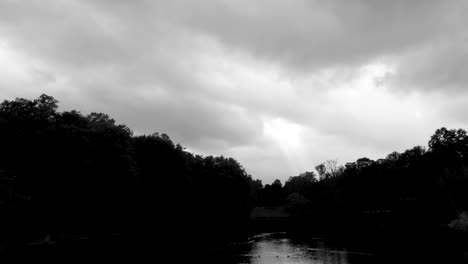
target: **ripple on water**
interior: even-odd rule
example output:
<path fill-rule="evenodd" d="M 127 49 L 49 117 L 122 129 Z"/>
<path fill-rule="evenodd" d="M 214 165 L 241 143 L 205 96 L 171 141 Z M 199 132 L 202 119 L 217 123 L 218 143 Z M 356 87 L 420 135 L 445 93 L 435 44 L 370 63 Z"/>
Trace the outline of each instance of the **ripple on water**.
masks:
<path fill-rule="evenodd" d="M 331 242 L 324 239 L 315 237 L 307 240 L 296 238 L 285 232 L 279 233 L 263 233 L 250 237 L 248 241 L 243 243 L 243 250 L 238 252 L 238 264 L 244 263 L 259 264 L 271 264 L 282 263 L 291 264 L 314 263 L 356 264 L 367 263 L 372 263 L 373 256 L 372 254 L 357 252 L 351 252 L 338 247 Z M 230 252 L 236 252 L 235 248 Z M 240 246 L 232 244 L 233 247 Z"/>

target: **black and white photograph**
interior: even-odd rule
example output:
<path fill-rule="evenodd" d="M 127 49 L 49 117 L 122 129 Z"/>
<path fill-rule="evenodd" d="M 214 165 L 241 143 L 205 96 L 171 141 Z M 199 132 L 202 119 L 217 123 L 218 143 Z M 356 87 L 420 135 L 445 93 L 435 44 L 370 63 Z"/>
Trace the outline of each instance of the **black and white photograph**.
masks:
<path fill-rule="evenodd" d="M 0 0 L 0 263 L 113 263 L 319 264 L 468 263 L 468 0 L 18 0 Z"/>

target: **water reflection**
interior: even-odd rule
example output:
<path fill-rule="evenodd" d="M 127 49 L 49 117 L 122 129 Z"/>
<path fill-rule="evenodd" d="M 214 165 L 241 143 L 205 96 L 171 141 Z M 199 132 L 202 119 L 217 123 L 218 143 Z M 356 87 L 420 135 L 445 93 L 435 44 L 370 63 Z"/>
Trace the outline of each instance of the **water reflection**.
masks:
<path fill-rule="evenodd" d="M 283 263 L 299 264 L 306 263 L 324 263 L 342 264 L 357 263 L 374 263 L 375 259 L 373 255 L 357 252 L 352 252 L 331 243 L 331 242 L 321 238 L 311 238 L 306 240 L 302 239 L 298 239 L 286 233 L 264 233 L 251 237 L 246 243 L 233 244 L 234 252 L 238 252 L 236 263 L 268 264 Z"/>

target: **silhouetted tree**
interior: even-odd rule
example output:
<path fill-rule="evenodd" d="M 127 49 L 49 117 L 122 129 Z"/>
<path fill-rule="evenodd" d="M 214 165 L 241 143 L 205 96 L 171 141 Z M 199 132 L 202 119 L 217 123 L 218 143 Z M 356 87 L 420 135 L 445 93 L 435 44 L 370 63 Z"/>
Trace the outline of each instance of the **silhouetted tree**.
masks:
<path fill-rule="evenodd" d="M 120 234 L 139 247 L 153 247 L 155 238 L 162 239 L 170 244 L 170 239 L 201 245 L 200 240 L 220 240 L 227 234 L 235 235 L 245 230 L 251 209 L 255 206 L 286 207 L 295 223 L 301 223 L 305 228 L 323 227 L 348 229 L 380 227 L 388 225 L 437 227 L 445 225 L 468 210 L 468 176 L 468 136 L 464 129 L 438 128 L 428 142 L 428 150 L 421 146 L 416 146 L 401 153 L 392 151 L 386 158 L 375 161 L 365 157 L 340 167 L 335 159 L 316 165 L 318 180 L 314 172 L 306 172 L 289 178 L 284 185 L 277 179 L 271 184 L 263 185 L 261 181 L 252 179 L 239 162 L 232 158 L 197 155 L 186 151 L 182 146 L 173 142 L 168 135 L 157 133 L 135 136 L 127 126 L 118 124 L 108 114 L 92 112 L 86 116 L 75 110 L 58 112 L 58 100 L 46 94 L 33 100 L 20 98 L 0 103 L 0 214 L 0 243 L 20 247 L 32 241 L 46 237 L 69 239 L 74 233 L 87 236 L 98 245 L 106 245 L 112 234 Z"/>
<path fill-rule="evenodd" d="M 315 168 L 319 174 L 319 178 L 322 179 L 326 179 L 339 176 L 343 171 L 345 169 L 341 166 L 339 166 L 337 160 L 328 160 L 316 166 Z"/>

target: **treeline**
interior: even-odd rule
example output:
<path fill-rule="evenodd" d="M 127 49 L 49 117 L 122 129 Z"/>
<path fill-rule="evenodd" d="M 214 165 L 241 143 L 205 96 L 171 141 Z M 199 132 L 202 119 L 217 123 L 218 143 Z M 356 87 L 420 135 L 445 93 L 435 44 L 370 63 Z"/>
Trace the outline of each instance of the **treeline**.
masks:
<path fill-rule="evenodd" d="M 139 243 L 175 238 L 182 243 L 197 236 L 210 239 L 233 233 L 242 228 L 255 202 L 256 190 L 261 188 L 261 182 L 253 180 L 236 160 L 232 158 L 195 155 L 186 151 L 164 134 L 134 135 L 128 127 L 118 124 L 106 114 L 96 113 L 85 115 L 75 110 L 59 112 L 57 100 L 45 94 L 34 100 L 18 99 L 0 103 L 0 252 L 38 242 L 57 242 L 75 239 L 82 239 L 100 243 L 115 235 Z"/>
<path fill-rule="evenodd" d="M 284 185 L 278 180 L 259 191 L 260 206 L 284 206 L 290 213 L 296 224 L 302 223 L 301 227 L 336 230 L 355 230 L 383 228 L 390 230 L 434 231 L 456 226 L 456 221 L 467 221 L 467 219 L 460 219 L 468 209 L 468 138 L 466 130 L 441 128 L 436 130 L 428 143 L 428 148 L 417 146 L 400 153 L 396 152 L 390 153 L 385 159 L 374 160 L 364 157 L 340 167 L 335 160 L 329 160 L 315 167 L 317 172 L 307 172 L 289 178 Z"/>
<path fill-rule="evenodd" d="M 332 160 L 319 164 L 313 171 L 290 177 L 283 185 L 279 180 L 263 186 L 261 181 L 253 179 L 234 158 L 195 155 L 187 151 L 164 134 L 134 135 L 128 127 L 118 124 L 108 115 L 100 113 L 83 114 L 77 111 L 58 111 L 58 101 L 45 94 L 34 100 L 18 99 L 0 103 L 0 253 L 34 243 L 64 243 L 71 240 L 81 239 L 100 245 L 108 243 L 118 237 L 137 248 L 154 247 L 157 241 L 203 247 L 206 241 L 217 241 L 246 231 L 251 210 L 255 207 L 283 207 L 290 215 L 290 223 L 299 228 L 306 229 L 352 230 L 361 227 L 391 227 L 430 228 L 444 226 L 456 220 L 463 211 L 468 211 L 468 136 L 465 130 L 438 129 L 429 141 L 428 148 L 417 146 L 401 153 L 393 152 L 383 159 L 375 160 L 364 158 L 341 166 Z"/>

